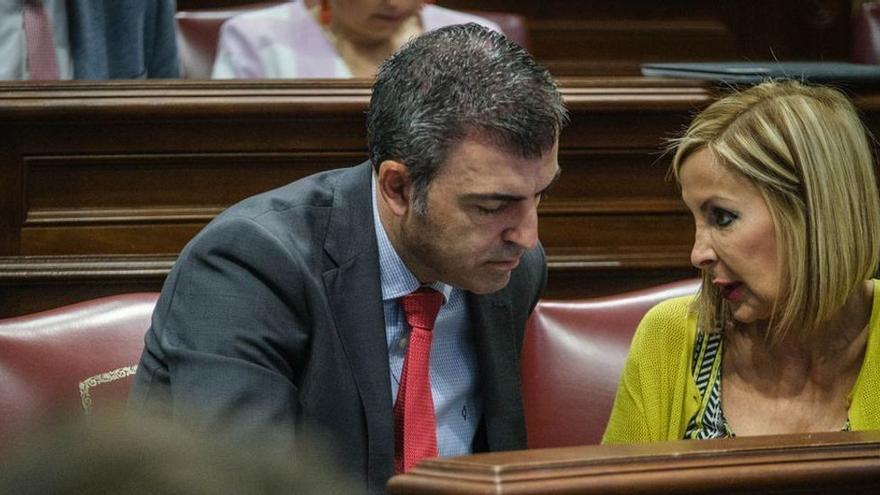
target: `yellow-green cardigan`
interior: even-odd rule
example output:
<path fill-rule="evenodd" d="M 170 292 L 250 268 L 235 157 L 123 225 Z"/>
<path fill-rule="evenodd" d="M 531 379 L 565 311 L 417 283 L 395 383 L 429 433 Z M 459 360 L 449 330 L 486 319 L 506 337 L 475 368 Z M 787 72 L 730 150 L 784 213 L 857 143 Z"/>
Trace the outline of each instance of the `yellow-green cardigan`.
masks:
<path fill-rule="evenodd" d="M 682 439 L 688 422 L 701 407 L 699 394 L 691 370 L 696 333 L 696 314 L 689 309 L 694 295 L 667 300 L 652 308 L 643 319 L 636 331 L 619 385 L 611 415 L 603 439 L 603 443 L 634 443 Z M 849 418 L 851 430 L 865 430 L 880 429 L 880 290 L 875 289 L 866 352 L 861 371 L 849 395 L 850 404 Z"/>

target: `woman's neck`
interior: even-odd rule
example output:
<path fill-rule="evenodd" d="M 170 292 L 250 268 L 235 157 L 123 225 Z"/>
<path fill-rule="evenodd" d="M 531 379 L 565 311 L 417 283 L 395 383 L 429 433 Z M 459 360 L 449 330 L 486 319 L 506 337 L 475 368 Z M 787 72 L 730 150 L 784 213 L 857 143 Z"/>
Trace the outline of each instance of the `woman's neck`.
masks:
<path fill-rule="evenodd" d="M 310 12 L 322 28 L 325 35 L 340 57 L 346 64 L 354 77 L 374 77 L 380 65 L 409 39 L 423 33 L 423 29 L 419 15 L 413 15 L 401 24 L 394 34 L 388 38 L 377 40 L 367 39 L 350 30 L 346 29 L 343 24 L 333 19 L 328 26 L 319 22 L 320 15 L 318 7 L 313 7 Z"/>
<path fill-rule="evenodd" d="M 766 346 L 765 329 L 756 324 L 725 333 L 722 369 L 722 401 L 725 418 L 736 435 L 772 434 L 840 430 L 846 422 L 850 405 L 849 399 L 863 364 L 869 331 L 868 327 L 873 307 L 873 282 L 868 282 L 853 293 L 842 310 L 820 330 L 821 340 L 815 345 L 804 346 L 796 336 L 789 336 L 773 347 Z"/>
<path fill-rule="evenodd" d="M 842 309 L 817 331 L 818 339 L 813 345 L 804 345 L 797 335 L 789 335 L 772 347 L 766 346 L 766 326 L 759 323 L 746 326 L 725 335 L 725 371 L 736 375 L 747 382 L 776 389 L 783 388 L 801 389 L 805 386 L 831 387 L 845 376 L 855 376 L 862 367 L 867 340 L 869 323 L 873 306 L 873 281 L 868 281 L 853 292 Z"/>

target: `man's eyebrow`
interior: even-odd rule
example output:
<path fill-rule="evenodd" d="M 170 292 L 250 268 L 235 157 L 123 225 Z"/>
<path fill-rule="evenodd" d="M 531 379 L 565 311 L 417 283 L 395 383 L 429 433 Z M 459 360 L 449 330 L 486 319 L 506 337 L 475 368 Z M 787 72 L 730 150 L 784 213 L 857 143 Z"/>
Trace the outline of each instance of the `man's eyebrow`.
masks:
<path fill-rule="evenodd" d="M 462 199 L 466 201 L 501 201 L 510 202 L 521 201 L 528 198 L 526 196 L 503 193 L 470 193 L 462 196 Z M 546 187 L 534 195 L 539 196 L 543 194 L 554 185 L 561 175 L 561 168 L 557 168 L 556 172 L 550 183 L 547 187 Z"/>

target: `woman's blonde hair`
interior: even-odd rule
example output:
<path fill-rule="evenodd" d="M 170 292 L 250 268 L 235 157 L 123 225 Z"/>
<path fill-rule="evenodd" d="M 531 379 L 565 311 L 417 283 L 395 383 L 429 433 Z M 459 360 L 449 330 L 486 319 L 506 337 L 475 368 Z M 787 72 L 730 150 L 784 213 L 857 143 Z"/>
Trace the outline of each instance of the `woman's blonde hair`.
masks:
<path fill-rule="evenodd" d="M 772 309 L 767 338 L 771 345 L 790 334 L 799 336 L 805 345 L 814 345 L 822 325 L 838 313 L 856 288 L 876 272 L 880 250 L 880 206 L 871 149 L 866 132 L 851 102 L 839 91 L 825 87 L 809 86 L 795 81 L 781 80 L 767 82 L 722 98 L 700 113 L 693 121 L 683 136 L 673 141 L 675 152 L 670 173 L 679 184 L 681 167 L 686 159 L 700 149 L 708 148 L 722 165 L 745 176 L 758 188 L 765 200 L 774 222 L 780 266 L 778 296 Z M 704 272 L 702 287 L 695 303 L 701 330 L 719 331 L 734 322 L 720 292 L 712 286 L 710 275 Z"/>

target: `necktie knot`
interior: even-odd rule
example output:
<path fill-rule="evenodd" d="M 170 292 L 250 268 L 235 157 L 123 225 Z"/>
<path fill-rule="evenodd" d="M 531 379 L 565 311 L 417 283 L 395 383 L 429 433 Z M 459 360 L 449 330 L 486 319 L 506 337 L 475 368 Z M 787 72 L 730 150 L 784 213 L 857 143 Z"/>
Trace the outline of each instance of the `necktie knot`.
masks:
<path fill-rule="evenodd" d="M 403 297 L 402 306 L 407 321 L 411 329 L 421 329 L 427 331 L 432 331 L 436 318 L 443 301 L 443 295 L 439 292 L 428 287 L 423 287 Z"/>

